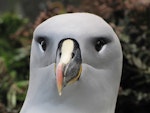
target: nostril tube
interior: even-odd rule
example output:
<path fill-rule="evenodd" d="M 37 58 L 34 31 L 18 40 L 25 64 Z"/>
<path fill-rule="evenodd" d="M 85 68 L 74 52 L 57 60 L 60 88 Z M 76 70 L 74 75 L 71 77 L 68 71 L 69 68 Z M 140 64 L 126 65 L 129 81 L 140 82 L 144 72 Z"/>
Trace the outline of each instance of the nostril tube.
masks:
<path fill-rule="evenodd" d="M 73 52 L 72 54 L 72 58 L 74 58 L 75 54 Z"/>
<path fill-rule="evenodd" d="M 59 56 L 60 58 L 62 53 L 60 51 Z"/>

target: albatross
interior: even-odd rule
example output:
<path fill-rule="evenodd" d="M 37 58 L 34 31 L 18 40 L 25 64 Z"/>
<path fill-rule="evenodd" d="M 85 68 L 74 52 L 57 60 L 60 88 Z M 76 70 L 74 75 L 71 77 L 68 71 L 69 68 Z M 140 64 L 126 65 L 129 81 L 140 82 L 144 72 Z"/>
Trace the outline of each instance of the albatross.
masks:
<path fill-rule="evenodd" d="M 114 31 L 109 24 L 105 22 L 102 18 L 96 15 L 88 13 L 70 13 L 66 14 L 61 14 L 50 18 L 45 21 L 38 26 L 35 30 L 33 34 L 33 38 L 31 47 L 30 66 L 30 72 L 29 85 L 26 98 L 20 113 L 114 113 L 115 109 L 119 86 L 121 77 L 122 67 L 122 51 L 120 43 L 118 38 Z"/>

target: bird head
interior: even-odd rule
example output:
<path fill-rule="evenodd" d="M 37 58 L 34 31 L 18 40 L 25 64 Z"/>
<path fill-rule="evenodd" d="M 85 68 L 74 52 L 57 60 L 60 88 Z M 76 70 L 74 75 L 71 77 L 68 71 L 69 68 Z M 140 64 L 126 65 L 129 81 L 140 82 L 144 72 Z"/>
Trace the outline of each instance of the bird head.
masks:
<path fill-rule="evenodd" d="M 68 14 L 55 16 L 49 19 L 41 24 L 35 29 L 34 34 L 34 38 L 32 42 L 32 49 L 34 52 L 31 57 L 30 68 L 41 67 L 45 67 L 55 63 L 55 73 L 56 83 L 59 95 L 61 95 L 63 88 L 78 81 L 82 74 L 82 69 L 84 68 L 83 63 L 95 69 L 102 70 L 109 70 L 113 68 L 116 61 L 117 61 L 116 65 L 118 68 L 123 67 L 117 64 L 118 62 L 122 62 L 122 57 L 120 43 L 117 36 L 114 32 L 110 25 L 106 23 L 103 19 L 95 15 L 87 13 L 76 13 L 72 14 Z M 34 66 L 31 64 L 36 64 Z"/>

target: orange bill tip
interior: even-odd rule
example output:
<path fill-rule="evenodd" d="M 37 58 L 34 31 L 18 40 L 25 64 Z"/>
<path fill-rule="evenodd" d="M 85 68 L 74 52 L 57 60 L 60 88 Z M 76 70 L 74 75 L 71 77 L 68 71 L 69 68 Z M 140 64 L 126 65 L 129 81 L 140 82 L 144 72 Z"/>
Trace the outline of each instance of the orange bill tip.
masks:
<path fill-rule="evenodd" d="M 57 87 L 59 95 L 60 97 L 62 95 L 63 81 L 63 65 L 60 63 L 59 63 L 56 69 L 56 79 Z"/>

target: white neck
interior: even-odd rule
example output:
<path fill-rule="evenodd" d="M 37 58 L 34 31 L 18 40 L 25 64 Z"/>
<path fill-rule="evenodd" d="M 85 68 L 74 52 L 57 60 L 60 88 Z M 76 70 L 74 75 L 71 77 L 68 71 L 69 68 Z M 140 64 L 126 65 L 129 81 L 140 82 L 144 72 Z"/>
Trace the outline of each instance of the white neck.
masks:
<path fill-rule="evenodd" d="M 85 65 L 83 69 L 84 76 L 82 74 L 80 80 L 73 84 L 69 86 L 67 86 L 63 89 L 62 96 L 59 96 L 58 94 L 54 72 L 55 71 L 51 72 L 50 70 L 54 70 L 54 65 L 52 65 L 45 68 L 36 69 L 32 69 L 30 80 L 29 87 L 26 99 L 22 109 L 20 113 L 59 113 L 63 112 L 68 113 L 114 113 L 119 83 L 114 82 L 113 83 L 112 78 L 116 81 L 120 81 L 120 75 L 116 76 L 112 75 L 115 74 L 120 74 L 118 73 L 114 73 L 113 71 L 109 70 L 94 70 L 97 74 L 98 75 L 93 75 L 92 71 L 89 70 L 95 69 Z M 103 73 L 100 76 L 99 73 Z M 109 77 L 112 76 L 111 78 Z"/>

